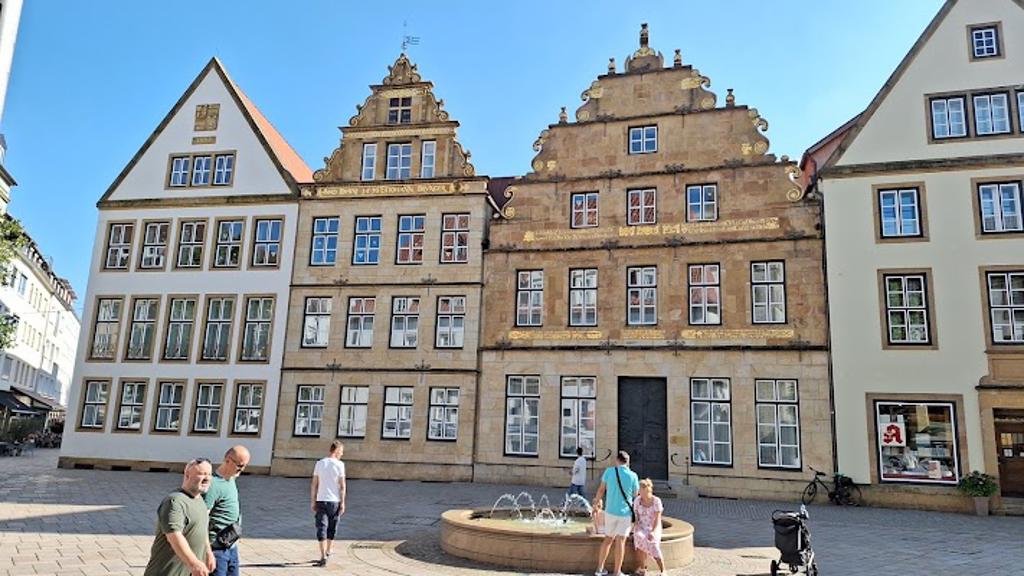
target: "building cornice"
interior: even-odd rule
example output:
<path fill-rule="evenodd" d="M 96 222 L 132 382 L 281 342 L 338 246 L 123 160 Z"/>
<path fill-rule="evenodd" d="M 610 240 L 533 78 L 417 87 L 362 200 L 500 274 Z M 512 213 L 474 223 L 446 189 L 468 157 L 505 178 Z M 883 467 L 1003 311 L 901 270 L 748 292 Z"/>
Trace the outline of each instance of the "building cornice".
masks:
<path fill-rule="evenodd" d="M 97 203 L 97 208 L 102 209 L 172 208 L 181 208 L 247 205 L 297 204 L 298 198 L 290 193 L 279 193 L 277 194 L 259 194 L 180 197 L 172 198 L 151 198 L 116 200 L 102 200 Z"/>
<path fill-rule="evenodd" d="M 820 176 L 823 180 L 861 177 L 865 176 L 922 172 L 941 172 L 979 169 L 1006 168 L 1024 166 L 1024 153 L 1005 154 L 913 160 L 834 166 L 829 166 L 820 171 Z"/>

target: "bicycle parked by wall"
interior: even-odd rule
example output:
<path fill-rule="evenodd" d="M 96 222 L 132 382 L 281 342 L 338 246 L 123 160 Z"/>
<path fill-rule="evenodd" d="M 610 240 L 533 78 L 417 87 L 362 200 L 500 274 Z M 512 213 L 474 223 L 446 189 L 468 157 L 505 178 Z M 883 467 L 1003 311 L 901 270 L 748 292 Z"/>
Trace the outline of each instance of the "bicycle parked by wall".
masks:
<path fill-rule="evenodd" d="M 803 492 L 801 500 L 805 505 L 813 502 L 817 495 L 820 486 L 830 501 L 837 505 L 859 506 L 862 501 L 862 491 L 849 477 L 839 473 L 833 475 L 833 486 L 829 487 L 822 479 L 826 477 L 826 473 L 811 468 L 815 475 Z"/>

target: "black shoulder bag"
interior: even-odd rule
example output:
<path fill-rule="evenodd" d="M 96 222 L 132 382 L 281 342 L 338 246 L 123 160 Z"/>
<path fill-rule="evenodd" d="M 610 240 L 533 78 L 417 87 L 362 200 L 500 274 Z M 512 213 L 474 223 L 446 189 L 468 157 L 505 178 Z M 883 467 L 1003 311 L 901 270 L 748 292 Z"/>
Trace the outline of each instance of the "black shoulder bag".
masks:
<path fill-rule="evenodd" d="M 629 507 L 632 522 L 636 523 L 637 519 L 632 500 L 630 500 L 625 491 L 622 484 L 619 470 L 617 465 L 615 469 L 618 487 L 623 498 L 627 503 Z"/>

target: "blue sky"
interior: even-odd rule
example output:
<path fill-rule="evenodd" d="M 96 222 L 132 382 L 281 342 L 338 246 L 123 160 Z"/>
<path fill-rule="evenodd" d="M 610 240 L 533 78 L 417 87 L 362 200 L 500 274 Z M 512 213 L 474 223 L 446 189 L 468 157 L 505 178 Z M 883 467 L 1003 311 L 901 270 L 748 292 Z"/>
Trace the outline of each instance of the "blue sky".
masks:
<path fill-rule="evenodd" d="M 528 172 L 534 138 L 567 106 L 570 113 L 581 104 L 579 96 L 614 56 L 619 65 L 636 49 L 640 22 L 649 22 L 651 47 L 664 52 L 669 63 L 674 49 L 709 78 L 722 104 L 727 88 L 734 88 L 738 103 L 756 107 L 770 123 L 771 152 L 794 156 L 864 108 L 941 6 L 941 0 L 863 0 L 856 2 L 801 0 L 698 2 L 691 0 L 632 2 L 476 2 L 453 0 L 446 2 L 240 1 L 136 1 L 65 2 L 25 1 L 2 127 L 9 146 L 6 166 L 18 182 L 10 208 L 81 296 L 85 294 L 98 199 L 212 55 L 219 56 L 234 79 L 315 171 L 338 144 L 339 131 L 399 53 L 404 21 L 421 42 L 408 51 L 460 127 L 459 139 L 470 150 L 479 175 L 516 175 Z"/>

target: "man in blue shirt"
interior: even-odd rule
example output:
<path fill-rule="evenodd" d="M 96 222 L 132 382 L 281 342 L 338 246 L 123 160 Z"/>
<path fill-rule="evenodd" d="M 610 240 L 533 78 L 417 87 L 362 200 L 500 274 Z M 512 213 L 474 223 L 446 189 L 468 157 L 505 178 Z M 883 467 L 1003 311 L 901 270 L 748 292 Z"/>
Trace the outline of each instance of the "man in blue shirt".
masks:
<path fill-rule="evenodd" d="M 599 554 L 599 561 L 595 576 L 605 576 L 609 573 L 603 569 L 611 547 L 615 543 L 615 576 L 622 576 L 621 570 L 625 549 L 625 539 L 629 535 L 633 522 L 632 517 L 632 504 L 639 491 L 639 480 L 637 474 L 629 469 L 629 453 L 620 450 L 616 456 L 617 465 L 606 469 L 603 473 L 600 486 L 595 497 L 594 502 L 604 499 L 605 503 L 604 537 Z"/>

